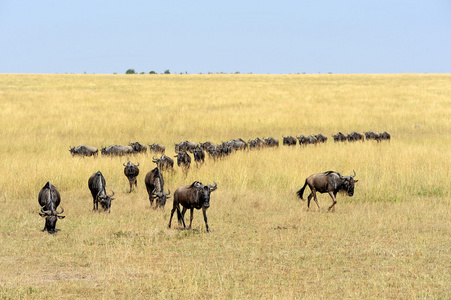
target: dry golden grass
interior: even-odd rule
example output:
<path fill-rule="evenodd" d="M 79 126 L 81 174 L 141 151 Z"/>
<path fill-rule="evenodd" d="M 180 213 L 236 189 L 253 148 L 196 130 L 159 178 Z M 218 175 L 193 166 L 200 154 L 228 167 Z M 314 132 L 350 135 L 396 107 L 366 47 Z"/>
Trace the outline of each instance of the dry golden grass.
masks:
<path fill-rule="evenodd" d="M 0 294 L 4 299 L 31 298 L 143 298 L 239 298 L 315 299 L 322 298 L 369 299 L 446 299 L 451 297 L 451 224 L 450 211 L 451 175 L 451 75 L 58 75 L 0 75 L 1 141 L 0 213 L 2 222 L 0 229 Z M 168 155 L 174 155 L 173 144 L 184 140 L 219 142 L 241 137 L 245 140 L 272 136 L 281 140 L 285 135 L 316 134 L 321 132 L 329 137 L 328 144 L 303 148 L 297 147 L 238 152 L 221 161 L 208 160 L 198 169 L 194 164 L 186 176 L 179 170 L 164 174 L 166 186 L 173 193 L 177 187 L 199 180 L 205 183 L 218 182 L 218 190 L 212 194 L 211 206 L 207 213 L 213 234 L 206 234 L 201 211 L 195 211 L 192 231 L 179 230 L 176 222 L 167 230 L 172 202 L 168 202 L 164 211 L 150 210 L 144 183 L 145 173 L 154 167 L 150 155 L 116 158 L 71 158 L 68 147 L 83 144 L 98 147 L 135 141 L 165 144 Z M 335 213 L 326 213 L 331 201 L 328 195 L 319 195 L 320 212 L 314 205 L 310 212 L 295 194 L 309 174 L 332 170 L 348 174 L 355 170 L 359 181 L 352 199 L 339 194 Z M 37 193 L 50 180 L 61 192 L 66 218 L 57 222 L 57 235 L 41 233 L 45 221 L 38 215 Z M 110 214 L 92 212 L 92 200 L 87 185 L 88 176 L 99 170 L 105 175 L 108 187 L 117 193 Z M 392 135 L 392 142 L 332 143 L 330 134 L 388 130 Z M 139 161 L 141 171 L 136 192 L 129 194 L 122 164 L 125 160 Z"/>

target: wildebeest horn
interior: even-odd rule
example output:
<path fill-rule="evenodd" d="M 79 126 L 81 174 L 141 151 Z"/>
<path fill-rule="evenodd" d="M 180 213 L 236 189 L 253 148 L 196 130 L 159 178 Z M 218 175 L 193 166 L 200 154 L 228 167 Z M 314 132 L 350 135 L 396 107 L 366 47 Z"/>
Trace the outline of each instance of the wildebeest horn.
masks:
<path fill-rule="evenodd" d="M 166 196 L 170 195 L 170 190 L 168 188 L 168 194 L 167 192 Z"/>
<path fill-rule="evenodd" d="M 124 161 L 123 166 L 126 166 Z"/>
<path fill-rule="evenodd" d="M 353 171 L 354 175 L 350 176 L 352 178 L 356 176 L 356 173 L 354 169 Z"/>
<path fill-rule="evenodd" d="M 50 215 L 51 213 L 51 211 L 44 211 L 44 207 L 46 206 L 42 206 L 41 209 L 41 213 L 43 213 L 45 215 Z"/>
<path fill-rule="evenodd" d="M 139 162 L 137 162 L 137 166 L 139 166 Z"/>
<path fill-rule="evenodd" d="M 60 212 L 56 211 L 56 214 L 62 214 L 64 211 L 63 207 L 61 207 L 61 211 Z"/>
<path fill-rule="evenodd" d="M 112 194 L 108 196 L 111 197 L 115 195 L 113 194 L 115 194 L 113 190 L 111 190 Z"/>
<path fill-rule="evenodd" d="M 213 182 L 216 184 L 214 186 L 210 185 L 207 186 L 210 188 L 211 192 L 217 189 L 217 184 L 214 180 Z"/>

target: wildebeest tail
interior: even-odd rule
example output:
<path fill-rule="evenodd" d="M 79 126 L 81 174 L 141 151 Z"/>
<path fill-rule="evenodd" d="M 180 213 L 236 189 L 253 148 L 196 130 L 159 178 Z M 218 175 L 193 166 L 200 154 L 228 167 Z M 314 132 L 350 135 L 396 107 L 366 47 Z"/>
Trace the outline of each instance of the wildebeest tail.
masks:
<path fill-rule="evenodd" d="M 183 224 L 184 227 L 186 227 L 183 216 L 178 205 L 177 206 L 177 216 L 179 224 Z"/>
<path fill-rule="evenodd" d="M 307 180 L 306 179 L 304 186 L 298 191 L 297 192 L 298 197 L 302 200 L 306 200 L 304 199 L 303 198 L 303 194 L 307 184 Z"/>

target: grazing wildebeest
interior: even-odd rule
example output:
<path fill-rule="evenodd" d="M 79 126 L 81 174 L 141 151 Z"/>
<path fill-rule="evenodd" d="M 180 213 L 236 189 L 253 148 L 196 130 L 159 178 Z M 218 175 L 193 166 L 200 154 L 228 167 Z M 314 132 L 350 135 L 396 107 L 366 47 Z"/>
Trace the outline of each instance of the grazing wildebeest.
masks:
<path fill-rule="evenodd" d="M 138 142 L 130 142 L 129 144 L 132 148 L 133 153 L 147 153 L 147 146 L 142 144 Z"/>
<path fill-rule="evenodd" d="M 61 199 L 60 194 L 55 186 L 48 182 L 44 186 L 40 191 L 38 197 L 38 201 L 42 211 L 38 214 L 42 217 L 45 217 L 45 226 L 42 232 L 46 231 L 51 234 L 55 233 L 57 231 L 56 226 L 57 219 L 61 219 L 65 217 L 60 215 L 65 211 L 62 207 L 60 212 L 57 211 L 57 207 L 59 206 Z"/>
<path fill-rule="evenodd" d="M 189 169 L 191 162 L 191 158 L 189 154 L 185 151 L 181 152 L 178 152 L 176 156 L 174 157 L 177 157 L 177 164 L 179 167 L 183 167 L 181 168 L 186 171 Z"/>
<path fill-rule="evenodd" d="M 353 180 L 356 174 L 354 170 L 354 175 L 348 176 L 343 176 L 337 172 L 331 171 L 312 175 L 307 178 L 303 187 L 298 191 L 297 190 L 297 194 L 303 201 L 303 194 L 306 186 L 308 185 L 311 189 L 311 193 L 308 197 L 308 208 L 309 208 L 311 199 L 313 198 L 319 209 L 319 206 L 316 195 L 316 192 L 323 193 L 328 193 L 332 199 L 333 202 L 328 211 L 333 210 L 336 203 L 336 194 L 340 191 L 345 191 L 349 196 L 353 196 L 354 190 L 354 184 L 359 180 Z"/>
<path fill-rule="evenodd" d="M 283 145 L 290 146 L 296 145 L 297 141 L 296 143 L 296 138 L 295 138 L 291 136 L 286 136 L 288 137 L 283 137 Z"/>
<path fill-rule="evenodd" d="M 332 135 L 332 136 L 334 140 L 334 142 L 343 142 L 347 140 L 347 136 L 342 133 L 343 132 L 339 132 L 335 135 Z"/>
<path fill-rule="evenodd" d="M 202 209 L 203 214 L 207 232 L 209 233 L 211 232 L 208 225 L 207 220 L 206 211 L 210 205 L 210 194 L 217 189 L 217 184 L 213 181 L 215 185 L 214 186 L 210 185 L 204 186 L 201 182 L 196 181 L 191 184 L 192 185 L 179 187 L 174 193 L 173 206 L 168 226 L 170 229 L 173 215 L 176 209 L 179 223 L 184 225 L 184 228 L 186 228 L 184 220 L 184 216 L 187 209 L 190 209 L 190 223 L 188 229 L 191 229 L 194 208 L 198 209 Z M 179 205 L 183 205 L 183 210 L 181 213 Z"/>
<path fill-rule="evenodd" d="M 145 183 L 147 191 L 149 196 L 150 206 L 151 207 L 153 206 L 153 202 L 156 198 L 156 204 L 154 209 L 160 208 L 164 208 L 167 199 L 169 199 L 170 190 L 168 190 L 168 193 L 164 193 L 164 182 L 163 175 L 160 171 L 158 166 L 158 162 L 155 159 L 154 162 L 157 163 L 157 167 L 147 173 L 145 177 Z"/>
<path fill-rule="evenodd" d="M 136 187 L 137 185 L 137 177 L 139 174 L 139 163 L 138 161 L 137 166 L 129 161 L 128 162 L 127 164 L 123 163 L 124 169 L 124 173 L 127 178 L 129 181 L 130 186 L 130 190 L 129 193 L 131 193 L 133 188 L 133 183 Z"/>
<path fill-rule="evenodd" d="M 106 187 L 106 183 L 102 173 L 99 171 L 90 176 L 88 182 L 88 186 L 91 192 L 93 199 L 93 210 L 98 210 L 98 204 L 99 202 L 104 210 L 110 212 L 111 202 L 114 198 L 111 197 L 115 195 L 113 190 L 111 195 L 107 195 L 105 187 Z"/>
<path fill-rule="evenodd" d="M 157 143 L 155 143 L 151 145 L 149 144 L 148 143 L 149 147 L 149 151 L 154 152 L 152 153 L 163 154 L 165 151 L 165 146 L 162 145 Z"/>
<path fill-rule="evenodd" d="M 205 154 L 201 147 L 197 146 L 193 151 L 194 161 L 195 161 L 197 165 L 197 163 L 204 163 L 205 159 Z"/>
<path fill-rule="evenodd" d="M 75 147 L 71 147 L 70 150 L 69 150 L 72 156 L 79 155 L 84 157 L 85 156 L 97 156 L 98 154 L 98 149 L 94 147 L 84 146 L 86 145 L 82 145 Z"/>

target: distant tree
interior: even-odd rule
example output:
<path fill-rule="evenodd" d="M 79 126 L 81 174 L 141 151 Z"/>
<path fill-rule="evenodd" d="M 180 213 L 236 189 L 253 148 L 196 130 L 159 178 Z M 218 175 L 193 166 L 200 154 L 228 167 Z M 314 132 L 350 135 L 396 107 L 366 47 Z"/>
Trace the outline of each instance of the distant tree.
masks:
<path fill-rule="evenodd" d="M 164 73 L 165 74 L 171 74 L 169 70 L 165 70 Z"/>
<path fill-rule="evenodd" d="M 154 71 L 150 71 L 149 74 L 158 74 Z"/>
<path fill-rule="evenodd" d="M 136 74 L 135 70 L 133 69 L 128 69 L 125 74 Z"/>

